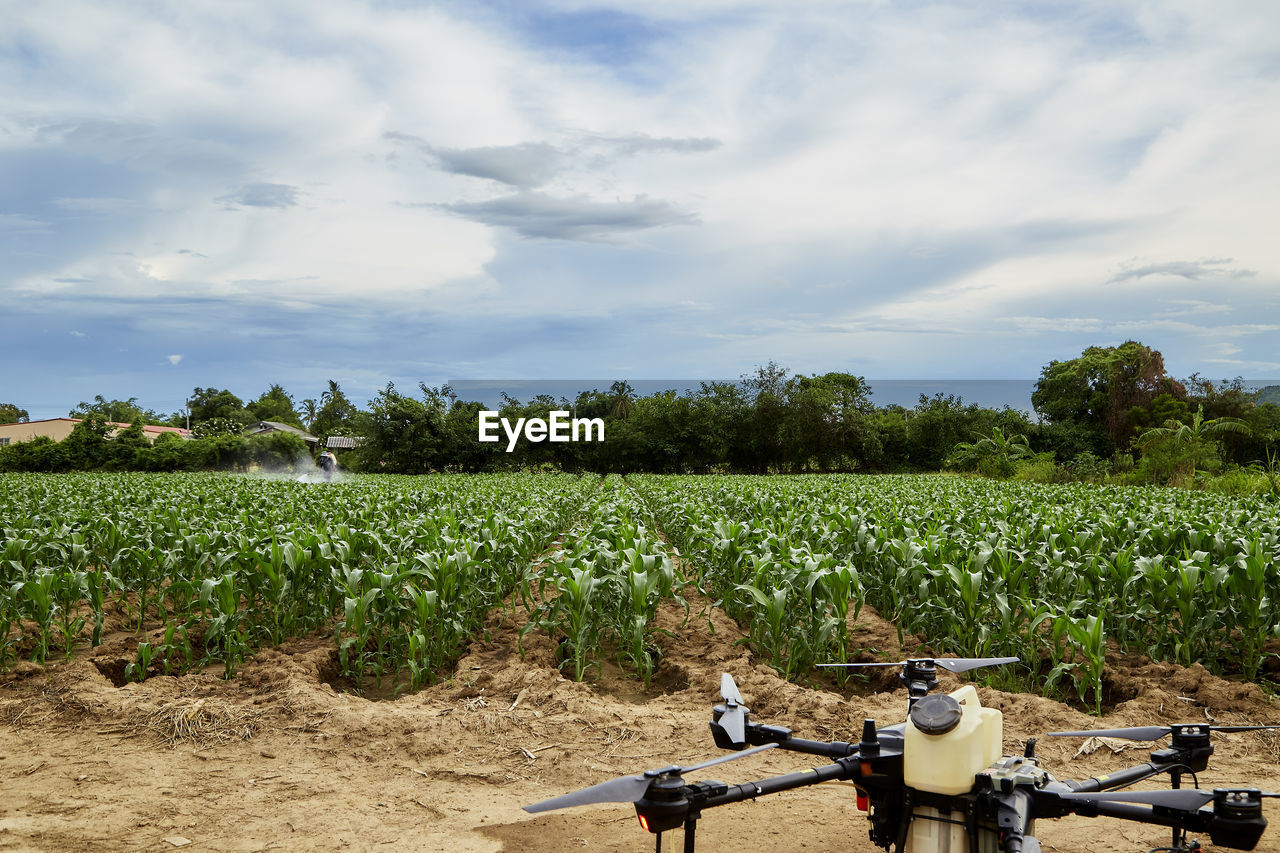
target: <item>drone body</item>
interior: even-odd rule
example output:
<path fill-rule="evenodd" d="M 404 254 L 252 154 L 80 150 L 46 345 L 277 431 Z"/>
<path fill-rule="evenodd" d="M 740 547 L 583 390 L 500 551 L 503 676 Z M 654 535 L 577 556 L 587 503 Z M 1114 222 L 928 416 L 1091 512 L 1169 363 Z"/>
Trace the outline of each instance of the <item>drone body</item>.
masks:
<path fill-rule="evenodd" d="M 845 780 L 857 786 L 857 809 L 867 812 L 871 842 L 895 853 L 1038 853 L 1040 846 L 1034 835 L 1035 821 L 1070 815 L 1111 817 L 1170 827 L 1172 833 L 1171 853 L 1190 853 L 1201 848 L 1187 832 L 1207 833 L 1216 846 L 1253 850 L 1268 824 L 1262 814 L 1262 798 L 1277 796 L 1246 787 L 1208 791 L 1180 788 L 1182 777 L 1204 771 L 1211 755 L 1210 731 L 1277 727 L 1221 727 L 1195 724 L 1088 732 L 1057 732 L 1057 736 L 1109 735 L 1143 741 L 1170 737 L 1170 747 L 1152 751 L 1149 762 L 1084 781 L 1058 781 L 1038 764 L 1031 739 L 1023 756 L 1002 756 L 1002 715 L 998 709 L 983 707 L 972 684 L 946 694 L 929 693 L 937 684 L 935 665 L 954 672 L 1015 659 L 918 659 L 900 662 L 909 695 L 908 720 L 882 728 L 866 719 L 859 742 L 815 741 L 795 737 L 788 728 L 755 723 L 731 676 L 721 676 L 722 704 L 715 705 L 710 726 L 716 746 L 735 752 L 692 767 L 671 766 L 613 780 L 525 808 L 530 813 L 600 802 L 633 802 L 642 827 L 655 835 L 659 852 L 663 832 L 683 826 L 685 853 L 694 853 L 696 824 L 705 810 L 826 781 Z M 794 773 L 733 785 L 717 781 L 685 782 L 682 774 L 772 748 L 826 757 L 831 763 Z M 1119 788 L 1167 773 L 1173 790 L 1116 793 Z"/>

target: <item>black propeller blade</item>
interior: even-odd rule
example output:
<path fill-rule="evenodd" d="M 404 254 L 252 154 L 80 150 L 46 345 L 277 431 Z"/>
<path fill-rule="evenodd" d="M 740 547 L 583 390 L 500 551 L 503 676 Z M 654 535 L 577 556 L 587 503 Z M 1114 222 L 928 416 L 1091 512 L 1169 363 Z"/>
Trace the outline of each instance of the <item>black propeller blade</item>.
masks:
<path fill-rule="evenodd" d="M 1214 792 L 1191 789 L 1176 789 L 1174 790 L 1080 793 L 1062 793 L 1058 795 L 1062 799 L 1080 801 L 1131 803 L 1145 804 L 1187 811 L 1194 811 L 1214 800 Z"/>
<path fill-rule="evenodd" d="M 722 673 L 721 688 L 721 696 L 725 703 L 726 709 L 725 713 L 720 716 L 718 722 L 735 744 L 744 743 L 746 715 L 750 709 L 746 707 L 734 681 L 731 675 L 727 673 Z"/>
<path fill-rule="evenodd" d="M 1075 737 L 1111 737 L 1139 741 L 1153 741 L 1173 734 L 1173 726 L 1140 726 L 1101 730 L 1050 732 L 1048 736 Z M 1239 732 L 1274 729 L 1280 728 L 1276 725 L 1261 725 L 1257 726 L 1204 726 L 1212 731 L 1225 732 Z M 1190 725 L 1200 726 L 1198 724 L 1185 724 Z"/>
<path fill-rule="evenodd" d="M 902 661 L 885 663 L 878 662 L 868 663 L 839 663 L 819 664 L 820 667 L 874 667 L 903 666 L 911 662 L 932 664 L 957 674 L 980 667 L 1017 662 L 1018 657 L 1003 657 L 1001 658 L 920 658 Z"/>
<path fill-rule="evenodd" d="M 643 799 L 651 784 L 656 780 L 665 776 L 678 776 L 751 755 L 778 746 L 772 743 L 751 749 L 718 757 L 692 766 L 682 767 L 677 765 L 645 771 L 641 774 L 620 777 L 568 794 L 523 807 L 526 812 L 535 813 L 582 805 L 613 802 L 634 802 Z"/>

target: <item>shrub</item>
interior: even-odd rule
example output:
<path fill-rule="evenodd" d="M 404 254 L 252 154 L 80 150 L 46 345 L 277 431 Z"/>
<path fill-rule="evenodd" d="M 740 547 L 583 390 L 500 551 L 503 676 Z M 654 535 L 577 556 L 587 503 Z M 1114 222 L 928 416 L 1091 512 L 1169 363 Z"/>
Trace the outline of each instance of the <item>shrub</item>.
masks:
<path fill-rule="evenodd" d="M 39 436 L 34 439 L 0 448 L 0 470 L 11 471 L 44 472 L 53 472 L 66 470 L 69 466 L 64 450 L 59 443 L 46 436 Z"/>
<path fill-rule="evenodd" d="M 1014 475 L 1015 479 L 1022 481 L 1045 483 L 1059 482 L 1063 479 L 1061 470 L 1054 460 L 1054 454 L 1050 452 L 1037 453 L 1033 457 L 1018 462 Z"/>
<path fill-rule="evenodd" d="M 1110 474 L 1111 466 L 1107 461 L 1099 458 L 1089 451 L 1085 451 L 1076 455 L 1068 466 L 1070 473 L 1078 480 L 1097 483 L 1102 481 Z"/>
<path fill-rule="evenodd" d="M 307 443 L 300 437 L 288 432 L 270 432 L 251 436 L 245 441 L 245 451 L 249 462 L 270 470 L 294 469 L 298 459 L 308 456 Z"/>

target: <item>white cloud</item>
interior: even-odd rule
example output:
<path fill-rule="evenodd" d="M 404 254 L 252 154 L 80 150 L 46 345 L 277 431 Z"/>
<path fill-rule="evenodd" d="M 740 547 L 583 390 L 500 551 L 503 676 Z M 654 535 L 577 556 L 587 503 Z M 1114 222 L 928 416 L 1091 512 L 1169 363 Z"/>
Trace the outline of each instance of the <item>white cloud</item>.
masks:
<path fill-rule="evenodd" d="M 175 366 L 179 364 L 184 356 L 180 354 L 176 354 L 172 355 L 168 355 L 167 358 L 170 364 Z"/>
<path fill-rule="evenodd" d="M 211 0 L 142 11 L 86 1 L 22 6 L 7 24 L 40 62 L 0 58 L 0 153 L 62 157 L 85 174 L 70 185 L 47 176 L 46 197 L 0 212 L 0 233 L 59 241 L 21 258 L 0 280 L 27 292 L 156 297 L 187 296 L 305 306 L 328 300 L 452 311 L 480 324 L 494 312 L 597 318 L 687 301 L 725 318 L 723 328 L 682 330 L 692 365 L 797 353 L 820 364 L 811 329 L 877 342 L 879 357 L 923 365 L 979 364 L 942 338 L 1009 335 L 1060 358 L 1075 340 L 1156 334 L 1215 356 L 1270 360 L 1264 335 L 1279 323 L 1280 243 L 1272 236 L 1280 193 L 1280 80 L 1272 59 L 1280 5 L 1092 2 L 1027 10 L 944 3 L 911 8 L 880 2 L 546 0 L 526 16 L 488 17 L 468 5 L 285 2 L 241 8 L 233 20 Z M 636 41 L 627 61 L 608 64 L 520 21 L 607 9 L 640 20 L 612 37 Z M 618 339 L 585 336 L 564 346 L 568 365 Z M 512 235 L 567 238 L 534 250 Z M 1256 351 L 1214 351 L 1225 340 Z"/>

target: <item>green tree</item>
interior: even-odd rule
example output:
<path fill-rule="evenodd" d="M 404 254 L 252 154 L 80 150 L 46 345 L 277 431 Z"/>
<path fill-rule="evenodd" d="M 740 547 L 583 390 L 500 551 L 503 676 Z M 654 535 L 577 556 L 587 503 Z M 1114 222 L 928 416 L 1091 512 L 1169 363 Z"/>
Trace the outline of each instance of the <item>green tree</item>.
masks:
<path fill-rule="evenodd" d="M 140 454 L 144 452 L 150 448 L 150 443 L 143 431 L 143 422 L 135 419 L 126 429 L 120 431 L 109 441 L 106 456 L 106 463 L 109 467 L 120 470 L 129 470 L 135 468 Z"/>
<path fill-rule="evenodd" d="M 90 411 L 85 418 L 75 425 L 71 434 L 60 442 L 66 468 L 72 470 L 83 470 L 100 468 L 109 460 L 110 450 L 107 435 L 112 429 L 107 420 L 96 413 Z"/>
<path fill-rule="evenodd" d="M 228 390 L 195 387 L 188 401 L 191 425 L 193 429 L 200 423 L 220 418 L 231 421 L 243 426 L 255 420 L 254 416 L 246 410 L 243 401 Z M 180 414 L 174 418 L 183 419 Z"/>
<path fill-rule="evenodd" d="M 630 416 L 635 408 L 635 400 L 636 396 L 634 388 L 625 381 L 615 381 L 610 388 L 610 413 L 612 417 L 623 421 Z"/>
<path fill-rule="evenodd" d="M 318 412 L 318 407 L 316 401 L 310 397 L 301 401 L 301 416 L 304 426 L 309 430 L 316 419 Z"/>
<path fill-rule="evenodd" d="M 821 471 L 853 470 L 865 459 L 879 457 L 878 436 L 867 417 L 872 408 L 869 401 L 870 388 L 862 377 L 841 373 L 830 373 L 820 376 L 795 376 L 786 386 L 785 414 L 781 426 L 783 455 L 790 470 L 798 472 L 814 468 Z"/>
<path fill-rule="evenodd" d="M 214 417 L 197 422 L 193 418 L 192 425 L 192 435 L 197 438 L 205 438 L 217 436 L 236 436 L 240 434 L 245 424 L 238 420 L 225 417 Z"/>
<path fill-rule="evenodd" d="M 101 395 L 96 395 L 92 402 L 81 402 L 69 412 L 69 417 L 83 419 L 97 417 L 113 423 L 131 424 L 136 422 L 143 423 L 158 423 L 163 419 L 153 411 L 139 406 L 136 396 L 125 400 L 107 400 Z"/>
<path fill-rule="evenodd" d="M 292 396 L 288 394 L 280 384 L 272 384 L 258 399 L 248 404 L 244 407 L 256 420 L 277 422 L 299 427 L 303 425 L 301 417 L 295 409 Z"/>
<path fill-rule="evenodd" d="M 1012 476 L 1016 470 L 1016 461 L 1032 454 L 1027 439 L 1024 435 L 1014 435 L 1006 437 L 1000 428 L 995 427 L 989 437 L 984 437 L 973 443 L 964 442 L 957 444 L 948 460 L 953 467 L 966 468 L 973 465 L 973 470 L 986 476 L 1004 478 Z"/>
<path fill-rule="evenodd" d="M 1146 454 L 1154 448 L 1159 450 L 1152 455 L 1153 462 L 1159 459 L 1160 467 L 1152 473 L 1174 480 L 1187 480 L 1198 470 L 1208 470 L 1218 460 L 1214 440 L 1230 434 L 1249 434 L 1249 426 L 1242 419 L 1226 417 L 1206 419 L 1201 405 L 1188 423 L 1168 419 L 1163 426 L 1147 430 L 1136 442 L 1136 446 Z"/>
<path fill-rule="evenodd" d="M 765 365 L 757 367 L 754 373 L 742 376 L 742 384 L 749 403 L 749 409 L 744 427 L 745 450 L 750 470 L 756 473 L 767 473 L 783 464 L 782 426 L 786 413 L 788 370 L 772 361 Z"/>
<path fill-rule="evenodd" d="M 908 459 L 914 469 L 935 471 L 943 468 L 953 448 L 961 442 L 976 440 L 980 435 L 975 428 L 974 422 L 978 414 L 978 407 L 973 404 L 965 405 L 960 397 L 938 393 L 931 398 L 922 394 L 913 410 L 907 413 L 906 425 Z"/>
<path fill-rule="evenodd" d="M 29 413 L 25 410 L 12 403 L 0 403 L 0 424 L 5 424 L 23 422 L 29 421 Z"/>
<path fill-rule="evenodd" d="M 445 424 L 448 402 L 444 394 L 423 384 L 419 386 L 423 396 L 422 401 L 396 391 L 393 383 L 389 383 L 370 402 L 368 411 L 355 416 L 355 427 L 364 441 L 356 454 L 363 469 L 391 473 L 426 473 L 443 467 L 442 451 L 446 442 Z"/>
<path fill-rule="evenodd" d="M 1101 457 L 1108 457 L 1118 448 L 1127 447 L 1135 431 L 1134 411 L 1148 409 L 1155 398 L 1163 394 L 1186 400 L 1186 388 L 1166 375 L 1162 354 L 1135 341 L 1128 341 L 1117 347 L 1090 347 L 1078 358 L 1063 362 L 1055 361 L 1044 367 L 1032 396 L 1032 403 L 1038 413 L 1052 425 L 1069 425 L 1092 446 L 1086 448 Z"/>
<path fill-rule="evenodd" d="M 358 410 L 342 391 L 336 381 L 329 380 L 327 390 L 321 395 L 320 406 L 310 427 L 312 433 L 322 438 L 354 428 L 354 420 Z"/>

